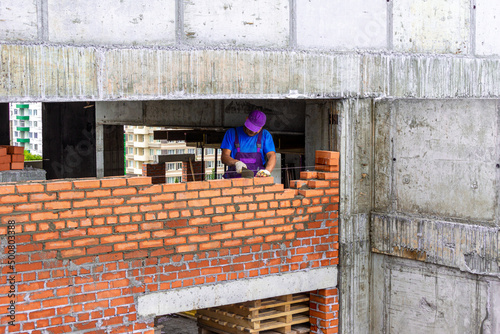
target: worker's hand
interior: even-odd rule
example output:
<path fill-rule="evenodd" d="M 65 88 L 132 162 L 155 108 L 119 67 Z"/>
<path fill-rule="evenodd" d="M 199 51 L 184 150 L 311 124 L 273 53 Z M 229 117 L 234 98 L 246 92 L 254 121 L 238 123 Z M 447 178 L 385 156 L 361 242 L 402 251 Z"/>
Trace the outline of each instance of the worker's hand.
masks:
<path fill-rule="evenodd" d="M 242 168 L 247 168 L 247 165 L 244 163 L 240 161 L 237 161 L 235 164 L 235 168 L 237 173 L 241 173 L 242 172 Z"/>
<path fill-rule="evenodd" d="M 256 174 L 256 177 L 266 177 L 271 176 L 271 174 L 268 170 L 264 169 L 261 169 L 263 170 L 259 170 Z"/>

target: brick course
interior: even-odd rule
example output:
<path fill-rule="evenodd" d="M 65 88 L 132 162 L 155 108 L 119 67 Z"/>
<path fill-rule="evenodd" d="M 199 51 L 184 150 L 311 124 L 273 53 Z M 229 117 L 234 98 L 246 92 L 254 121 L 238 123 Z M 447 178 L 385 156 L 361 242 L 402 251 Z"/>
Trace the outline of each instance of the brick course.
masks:
<path fill-rule="evenodd" d="M 94 331 L 98 328 L 115 333 L 153 333 L 153 319 L 137 319 L 135 297 L 156 291 L 301 270 L 338 265 L 338 187 L 338 173 L 307 172 L 300 189 L 285 189 L 270 178 L 201 181 L 176 184 L 152 184 L 151 177 L 122 177 L 82 180 L 58 180 L 17 184 L 0 184 L 0 235 L 6 239 L 10 221 L 14 221 L 16 242 L 16 326 L 8 330 L 26 331 L 34 329 L 51 333 L 84 330 Z M 337 318 L 337 313 L 321 315 L 327 303 L 322 303 L 315 316 L 315 327 L 325 329 Z M 6 277 L 11 274 L 4 255 L 0 289 L 5 297 L 8 290 Z M 6 325 L 10 319 L 7 315 L 8 298 L 0 298 L 1 325 Z M 328 294 L 316 293 L 324 298 L 337 294 L 328 289 Z M 9 253 L 5 240 L 3 254 Z"/>

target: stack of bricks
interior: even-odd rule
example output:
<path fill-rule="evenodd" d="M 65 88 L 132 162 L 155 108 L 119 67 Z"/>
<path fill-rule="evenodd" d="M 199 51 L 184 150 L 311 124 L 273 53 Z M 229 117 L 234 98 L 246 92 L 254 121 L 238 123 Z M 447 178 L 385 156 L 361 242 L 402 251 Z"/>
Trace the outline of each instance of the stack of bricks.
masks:
<path fill-rule="evenodd" d="M 307 197 L 323 195 L 336 196 L 332 203 L 324 213 L 322 217 L 325 218 L 324 225 L 330 228 L 330 233 L 335 236 L 335 242 L 333 246 L 336 250 L 338 255 L 338 217 L 339 183 L 339 152 L 325 151 L 316 151 L 315 162 L 315 171 L 304 171 L 300 173 L 300 180 L 294 180 L 290 182 L 290 187 L 299 189 L 299 193 Z M 311 333 L 318 334 L 329 334 L 338 333 L 338 290 L 334 287 L 330 289 L 323 289 L 311 294 L 310 313 Z"/>
<path fill-rule="evenodd" d="M 166 164 L 164 163 L 158 163 L 156 164 L 143 164 L 142 169 L 142 175 L 145 176 L 151 177 L 152 184 L 159 184 L 166 183 Z"/>
<path fill-rule="evenodd" d="M 205 180 L 204 179 L 204 175 L 202 162 L 200 161 L 192 161 L 190 162 L 183 162 L 182 173 L 182 182 L 201 181 Z"/>
<path fill-rule="evenodd" d="M 20 146 L 0 146 L 0 171 L 13 170 L 20 170 L 24 169 L 24 148 Z"/>

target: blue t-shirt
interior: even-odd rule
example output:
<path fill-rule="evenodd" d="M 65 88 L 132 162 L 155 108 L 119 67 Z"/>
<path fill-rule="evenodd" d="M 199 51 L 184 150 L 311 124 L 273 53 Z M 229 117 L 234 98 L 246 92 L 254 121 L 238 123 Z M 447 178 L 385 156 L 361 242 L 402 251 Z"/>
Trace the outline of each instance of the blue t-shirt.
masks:
<path fill-rule="evenodd" d="M 243 126 L 235 128 L 238 133 L 238 137 L 240 144 L 240 152 L 257 152 L 257 145 L 258 133 L 254 136 L 248 136 L 244 131 Z M 275 148 L 273 140 L 271 134 L 267 130 L 263 129 L 262 132 L 261 148 L 262 158 L 264 165 L 266 161 L 265 155 L 269 152 L 275 152 Z M 234 160 L 236 152 L 235 141 L 235 129 L 233 128 L 226 131 L 221 145 L 221 149 L 227 149 L 231 150 L 231 156 Z"/>

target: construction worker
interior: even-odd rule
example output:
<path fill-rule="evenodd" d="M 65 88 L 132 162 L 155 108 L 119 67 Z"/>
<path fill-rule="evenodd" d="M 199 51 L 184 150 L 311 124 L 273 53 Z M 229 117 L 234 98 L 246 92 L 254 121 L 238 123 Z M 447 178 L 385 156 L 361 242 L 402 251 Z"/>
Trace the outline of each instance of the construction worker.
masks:
<path fill-rule="evenodd" d="M 273 140 L 271 134 L 263 128 L 266 122 L 266 116 L 261 110 L 254 110 L 248 115 L 243 126 L 227 130 L 223 139 L 221 146 L 222 152 L 221 159 L 223 163 L 229 167 L 223 178 L 240 178 L 243 168 L 253 171 L 254 175 L 260 177 L 270 176 L 276 164 L 276 152 Z"/>

